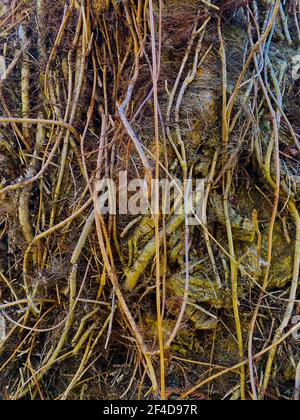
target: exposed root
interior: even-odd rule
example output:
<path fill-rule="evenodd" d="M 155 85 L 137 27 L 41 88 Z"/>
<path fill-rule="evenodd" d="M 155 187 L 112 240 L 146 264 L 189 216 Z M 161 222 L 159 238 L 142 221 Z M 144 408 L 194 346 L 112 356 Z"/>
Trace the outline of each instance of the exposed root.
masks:
<path fill-rule="evenodd" d="M 85 1 L 8 0 L 0 4 L 0 352 L 1 399 L 166 399 L 170 398 L 233 399 L 299 399 L 299 351 L 297 344 L 299 305 L 300 245 L 300 155 L 299 46 L 300 38 L 299 9 L 297 0 L 181 0 Z M 163 178 L 170 187 L 161 197 L 155 195 Z M 145 204 L 146 212 L 136 215 L 135 211 Z"/>

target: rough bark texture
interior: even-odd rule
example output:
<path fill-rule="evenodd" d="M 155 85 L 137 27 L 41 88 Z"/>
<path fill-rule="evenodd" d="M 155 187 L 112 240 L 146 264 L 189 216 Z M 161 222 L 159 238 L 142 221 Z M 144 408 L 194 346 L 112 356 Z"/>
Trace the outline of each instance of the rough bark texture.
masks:
<path fill-rule="evenodd" d="M 300 49 L 299 6 L 298 0 L 213 0 L 137 0 L 133 1 L 69 0 L 0 1 L 0 399 L 144 399 L 148 398 L 241 399 L 299 399 L 299 351 L 297 343 L 300 249 L 300 113 L 299 90 Z M 170 211 L 164 211 L 164 200 L 160 200 L 157 214 L 132 215 L 124 210 L 126 182 L 143 179 L 140 189 L 128 191 L 127 200 L 136 207 L 150 200 L 155 178 L 175 183 L 170 194 Z M 109 178 L 116 183 L 117 214 L 101 214 L 102 205 L 111 204 L 111 187 L 103 200 L 100 181 Z M 187 208 L 201 206 L 201 217 L 195 225 L 188 225 Z M 196 180 L 204 180 L 199 194 L 189 195 L 190 187 L 195 191 Z M 183 200 L 176 208 L 175 195 Z"/>

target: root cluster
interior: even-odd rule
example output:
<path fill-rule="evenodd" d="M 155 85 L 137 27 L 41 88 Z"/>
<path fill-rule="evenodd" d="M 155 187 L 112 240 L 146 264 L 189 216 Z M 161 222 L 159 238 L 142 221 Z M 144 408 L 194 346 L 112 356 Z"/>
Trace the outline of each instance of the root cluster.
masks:
<path fill-rule="evenodd" d="M 221 0 L 136 0 L 132 1 L 70 0 L 22 0 L 0 2 L 0 399 L 145 399 L 149 398 L 242 399 L 299 399 L 299 329 L 300 209 L 300 109 L 299 86 L 300 50 L 299 5 L 297 0 Z M 176 187 L 184 201 L 178 216 L 172 192 L 170 214 L 163 213 L 163 203 L 156 199 L 158 211 L 137 217 L 129 214 L 101 214 L 99 186 L 104 179 L 118 180 L 118 173 L 126 171 L 129 179 L 143 179 L 148 200 L 154 179 L 181 180 Z M 197 206 L 199 198 L 188 196 L 197 179 L 203 179 L 202 217 L 194 227 L 188 224 L 189 205 Z M 124 191 L 118 185 L 117 198 Z"/>

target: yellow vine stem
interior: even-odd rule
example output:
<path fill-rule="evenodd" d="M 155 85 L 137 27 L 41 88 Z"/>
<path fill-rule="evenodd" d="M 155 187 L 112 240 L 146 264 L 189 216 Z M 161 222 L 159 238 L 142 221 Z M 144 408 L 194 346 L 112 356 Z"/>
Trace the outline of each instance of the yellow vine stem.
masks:
<path fill-rule="evenodd" d="M 156 239 L 154 236 L 148 243 L 144 248 L 144 249 L 135 261 L 134 265 L 126 275 L 125 289 L 129 291 L 133 290 L 136 286 L 138 281 L 150 262 L 155 256 L 156 250 Z M 159 235 L 160 243 L 162 243 L 164 239 L 164 232 L 168 238 L 173 233 L 184 223 L 185 217 L 184 210 L 184 206 L 179 212 L 180 214 L 174 216 L 166 226 L 165 232 L 162 230 Z"/>
<path fill-rule="evenodd" d="M 155 226 L 155 237 L 156 259 L 156 298 L 157 320 L 158 335 L 160 354 L 160 369 L 161 373 L 160 377 L 161 381 L 161 399 L 166 400 L 165 385 L 165 370 L 164 349 L 164 345 L 161 314 L 161 282 L 160 259 L 160 244 L 161 246 L 160 238 L 159 215 L 159 196 L 158 192 L 160 161 L 160 147 L 159 132 L 158 87 L 159 70 L 157 64 L 158 57 L 157 56 L 155 28 L 153 6 L 153 1 L 149 0 L 150 27 L 151 35 L 152 57 L 152 68 L 153 84 L 154 106 L 155 132 L 155 148 L 156 152 L 155 157 L 155 212 L 154 216 Z M 162 1 L 160 0 L 159 4 L 160 10 L 162 7 Z M 161 45 L 161 38 L 159 42 Z"/>
<path fill-rule="evenodd" d="M 238 265 L 236 261 L 234 245 L 232 230 L 229 212 L 229 207 L 228 202 L 231 185 L 231 174 L 232 173 L 228 172 L 227 177 L 227 183 L 225 188 L 224 199 L 224 209 L 226 224 L 229 248 L 230 258 L 231 274 L 232 300 L 234 315 L 237 337 L 239 351 L 239 355 L 241 359 L 244 357 L 244 351 L 242 331 L 240 317 L 239 309 L 238 290 Z M 241 399 L 244 400 L 246 399 L 245 386 L 246 382 L 245 371 L 245 367 L 244 365 L 240 367 L 240 377 Z"/>
<path fill-rule="evenodd" d="M 209 8 L 211 8 L 218 11 L 221 9 L 217 6 L 212 4 L 210 0 L 201 0 L 201 2 Z"/>
<path fill-rule="evenodd" d="M 13 14 L 17 12 L 25 2 L 27 0 L 20 0 L 18 4 L 16 5 L 15 6 L 11 12 L 1 21 L 0 20 L 0 24 L 1 28 L 3 26 L 12 18 Z M 3 6 L 1 5 L 4 9 L 3 12 L 4 16 L 6 12 L 6 9 L 8 9 L 8 5 L 3 2 L 2 1 Z"/>
<path fill-rule="evenodd" d="M 79 142 L 80 140 L 80 136 L 76 130 L 76 129 L 66 122 L 64 121 L 60 121 L 48 119 L 43 119 L 19 118 L 11 118 L 1 117 L 0 120 L 0 124 L 13 123 L 24 123 L 37 125 L 36 124 L 52 125 L 64 128 L 68 130 Z"/>
<path fill-rule="evenodd" d="M 85 69 L 86 65 L 86 51 L 87 47 L 85 41 L 85 27 L 82 23 L 83 19 L 83 12 L 82 12 L 78 21 L 77 28 L 72 50 L 76 48 L 76 52 L 75 87 L 74 97 L 72 99 L 72 108 L 69 121 L 69 124 L 72 125 L 74 121 L 83 84 L 84 74 Z M 65 173 L 65 169 L 68 153 L 70 137 L 70 132 L 67 133 L 64 139 L 60 162 L 60 169 L 55 189 L 53 198 L 54 204 L 50 217 L 50 226 L 53 226 L 55 218 L 56 212 L 56 204 L 59 199 L 62 184 Z M 82 33 L 81 37 L 79 36 L 79 32 L 82 27 Z M 80 39 L 82 44 L 80 45 Z"/>
<path fill-rule="evenodd" d="M 176 103 L 175 110 L 175 124 L 177 137 L 177 141 L 180 147 L 181 153 L 181 165 L 182 167 L 184 184 L 186 184 L 188 175 L 188 166 L 186 154 L 186 146 L 183 140 L 180 127 L 180 111 L 182 102 L 186 91 L 189 85 L 191 85 L 197 75 L 197 71 L 201 66 L 205 60 L 210 51 L 213 46 L 209 47 L 199 63 L 199 57 L 202 47 L 202 43 L 205 35 L 206 27 L 210 20 L 210 18 L 208 18 L 197 32 L 200 34 L 199 39 L 197 43 L 194 55 L 194 60 L 192 68 L 184 80 L 180 89 Z"/>
<path fill-rule="evenodd" d="M 262 289 L 263 293 L 260 294 L 252 319 L 250 328 L 248 352 L 252 352 L 252 342 L 255 324 L 264 295 L 264 293 L 267 289 L 271 267 L 273 248 L 273 241 L 274 231 L 279 204 L 281 183 L 281 171 L 279 149 L 279 126 L 278 110 L 276 114 L 268 93 L 270 89 L 268 85 L 267 88 L 260 73 L 258 79 L 264 95 L 270 114 L 273 127 L 273 130 L 266 155 L 265 163 L 262 167 L 262 169 L 265 174 L 266 178 L 274 190 L 274 201 L 271 220 L 270 221 L 268 236 L 268 243 L 267 266 L 265 271 Z M 251 355 L 250 356 L 250 373 L 252 384 L 254 398 L 258 399 L 254 382 L 254 369 L 252 364 Z M 271 175 L 271 159 L 274 152 L 274 163 L 276 175 L 275 182 Z M 255 52 L 253 56 L 256 72 L 259 68 Z M 277 91 L 277 96 L 280 96 L 278 88 L 278 84 L 274 83 L 274 86 Z M 253 42 L 251 39 L 251 44 L 253 47 Z M 263 393 L 267 390 L 263 388 Z"/>
<path fill-rule="evenodd" d="M 99 244 L 106 269 L 108 275 L 111 281 L 113 286 L 121 308 L 135 336 L 140 350 L 146 362 L 149 376 L 152 383 L 152 389 L 155 395 L 157 393 L 158 389 L 157 381 L 154 368 L 151 359 L 151 357 L 145 346 L 144 341 L 132 316 L 129 310 L 121 290 L 113 264 L 110 263 L 111 259 L 107 253 L 111 254 L 111 250 L 107 251 L 106 247 L 110 248 L 109 244 L 106 230 L 101 214 L 97 210 L 97 202 L 95 203 L 96 219 L 96 227 Z"/>
<path fill-rule="evenodd" d="M 67 317 L 58 325 L 50 329 L 51 330 L 57 329 L 59 326 L 64 325 L 64 328 L 59 340 L 53 352 L 52 353 L 52 348 L 45 357 L 43 361 L 44 364 L 37 374 L 36 379 L 39 383 L 46 373 L 59 359 L 59 355 L 63 348 L 73 324 L 74 314 L 75 308 L 78 302 L 78 300 L 84 286 L 88 271 L 89 264 L 78 294 L 77 293 L 77 280 L 78 262 L 85 244 L 87 238 L 88 237 L 82 234 L 75 247 L 71 260 L 71 269 L 68 280 L 69 302 L 69 311 Z M 24 389 L 20 390 L 17 395 L 20 398 L 24 397 L 33 386 L 32 377 L 23 386 Z M 27 278 L 27 271 L 24 270 L 24 283 L 28 285 Z M 63 356 L 65 358 L 73 354 L 73 351 Z M 35 330 L 26 327 L 25 329 Z"/>
<path fill-rule="evenodd" d="M 226 179 L 224 187 L 225 188 L 223 200 L 224 211 L 226 226 L 230 258 L 231 275 L 232 301 L 234 316 L 237 338 L 239 354 L 241 360 L 244 356 L 244 350 L 242 330 L 239 311 L 238 288 L 238 266 L 236 259 L 232 229 L 229 211 L 229 194 L 231 189 L 232 173 L 230 169 L 226 172 L 225 179 Z M 227 109 L 227 68 L 226 55 L 224 41 L 221 30 L 221 23 L 219 18 L 218 25 L 218 32 L 220 44 L 220 52 L 222 64 L 223 84 L 223 96 L 222 119 L 222 131 L 223 147 L 227 148 L 229 141 L 229 125 L 230 118 L 228 118 Z M 240 391 L 242 400 L 246 400 L 246 383 L 245 366 L 241 366 L 240 371 Z"/>
<path fill-rule="evenodd" d="M 173 331 L 170 336 L 165 346 L 169 349 L 181 327 L 184 316 L 188 302 L 190 281 L 189 256 L 189 226 L 188 222 L 189 210 L 189 201 L 190 203 L 189 197 L 191 189 L 192 176 L 193 168 L 191 169 L 190 177 L 185 187 L 184 206 L 185 218 L 184 216 L 185 222 L 185 272 L 186 270 L 185 277 L 185 284 L 184 293 L 182 301 L 181 309 Z"/>
<path fill-rule="evenodd" d="M 29 337 L 32 332 L 30 331 L 24 338 L 20 343 L 15 350 L 9 357 L 5 362 L 3 360 L 0 369 L 0 373 L 3 372 L 7 365 L 13 360 L 20 350 Z M 18 325 L 13 325 L 15 326 L 11 329 L 3 343 L 1 343 L 0 348 L 0 355 L 1 353 L 3 348 L 6 341 L 7 340 L 11 338 L 15 332 L 15 331 L 18 327 Z M 33 328 L 35 329 L 48 314 L 51 310 L 48 310 L 38 319 Z M 24 321 L 24 319 L 26 315 L 27 314 L 23 315 L 19 321 L 20 323 Z"/>
<path fill-rule="evenodd" d="M 234 105 L 239 92 L 243 81 L 247 71 L 252 61 L 254 56 L 257 52 L 263 43 L 267 38 L 271 31 L 278 14 L 280 5 L 280 0 L 276 0 L 274 8 L 273 13 L 268 23 L 266 30 L 262 36 L 253 47 L 251 51 L 239 77 L 235 88 L 229 101 L 227 107 L 227 114 L 228 126 L 230 126 L 231 117 Z"/>
<path fill-rule="evenodd" d="M 105 269 L 113 287 L 121 309 L 135 337 L 140 352 L 146 362 L 148 374 L 152 384 L 152 390 L 155 395 L 157 395 L 158 389 L 158 385 L 154 367 L 149 353 L 145 345 L 143 338 L 127 305 L 120 286 L 116 272 L 113 255 L 108 234 L 102 215 L 99 210 L 98 205 L 98 199 L 99 193 L 97 192 L 97 188 L 94 188 L 93 198 L 94 202 L 94 207 L 96 227 L 96 231 Z M 96 176 L 96 181 L 101 180 L 102 158 L 102 152 L 101 147 L 99 147 Z M 102 113 L 102 119 L 101 138 L 106 136 L 107 130 L 107 116 Z"/>
<path fill-rule="evenodd" d="M 229 373 L 236 371 L 238 371 L 241 367 L 246 366 L 249 362 L 249 358 L 239 363 L 212 376 L 205 380 L 198 383 L 193 387 L 181 395 L 179 399 L 185 399 L 187 398 L 201 388 L 210 383 L 224 376 Z M 254 356 L 252 360 L 258 360 L 263 356 L 268 353 L 275 347 L 277 347 L 284 342 L 296 332 L 299 331 L 300 326 L 300 322 L 299 322 L 277 341 L 266 348 Z"/>
<path fill-rule="evenodd" d="M 287 327 L 291 319 L 295 306 L 295 302 L 297 294 L 299 278 L 300 270 L 300 216 L 296 206 L 294 202 L 290 201 L 288 207 L 291 215 L 294 219 L 296 228 L 296 238 L 295 249 L 294 262 L 293 277 L 292 284 L 289 297 L 290 301 L 287 306 L 284 317 L 282 321 L 280 326 L 276 332 L 273 342 L 273 346 L 270 352 L 265 372 L 263 384 L 263 393 L 265 393 L 268 387 L 272 371 L 273 362 L 278 348 L 277 342 L 279 342 L 282 337 L 284 331 Z"/>
<path fill-rule="evenodd" d="M 56 232 L 56 231 L 61 229 L 72 222 L 84 212 L 93 202 L 91 197 L 79 210 L 74 213 L 69 217 L 63 221 L 44 232 L 36 236 L 32 241 L 25 252 L 24 256 L 23 267 L 23 272 L 26 273 L 28 272 L 28 260 L 33 248 L 40 240 L 49 236 Z M 81 242 L 85 241 L 94 221 L 94 213 L 92 213 L 92 222 L 91 220 L 91 216 L 87 219 L 88 229 L 88 233 L 81 236 Z M 76 248 L 73 255 L 73 260 L 79 258 L 78 254 L 80 254 L 80 249 Z M 26 276 L 25 277 L 25 288 L 28 295 L 30 293 L 29 286 Z"/>
<path fill-rule="evenodd" d="M 67 4 L 64 9 L 63 19 L 58 33 L 54 44 L 47 64 L 45 72 L 45 79 L 44 86 L 45 96 L 49 99 L 48 79 L 48 75 L 50 70 L 51 65 L 57 54 L 57 51 L 60 44 L 62 42 L 66 26 L 67 26 L 68 22 L 72 15 L 75 2 L 75 0 L 72 0 L 68 8 Z"/>
<path fill-rule="evenodd" d="M 0 190 L 0 196 L 10 191 L 14 191 L 26 186 L 38 180 L 44 173 L 49 166 L 60 144 L 62 137 L 63 133 L 61 132 L 58 136 L 52 149 L 46 161 L 40 171 L 36 175 L 31 178 L 9 185 L 5 187 Z M 52 125 L 60 127 L 65 128 L 70 131 L 73 136 L 80 142 L 80 137 L 76 130 L 67 123 L 63 121 L 50 120 L 44 119 L 36 119 L 4 118 L 0 118 L 0 124 L 11 123 L 21 123 L 26 122 L 30 124 L 37 124 Z"/>
<path fill-rule="evenodd" d="M 85 368 L 88 362 L 92 355 L 93 350 L 97 345 L 100 339 L 109 325 L 111 317 L 110 314 L 105 321 L 100 331 L 96 336 L 94 335 L 89 336 L 90 333 L 93 332 L 96 326 L 95 323 L 88 329 L 81 340 L 75 348 L 73 354 L 79 351 L 80 346 L 82 345 L 83 340 L 89 338 L 88 345 L 87 345 L 82 359 L 79 367 L 77 371 L 67 388 L 63 394 L 60 398 L 62 400 L 67 400 L 68 396 L 72 390 L 81 379 L 86 372 L 87 368 Z"/>
<path fill-rule="evenodd" d="M 29 245 L 33 238 L 33 231 L 30 219 L 30 213 L 29 209 L 30 205 L 30 199 L 32 191 L 32 187 L 24 188 L 20 194 L 19 201 L 19 219 L 23 234 L 23 235 Z M 22 114 L 23 118 L 29 118 L 30 114 L 29 98 L 30 84 L 30 73 L 29 58 L 26 54 L 22 69 L 21 93 L 22 99 Z M 33 156 L 27 171 L 32 176 L 36 174 L 38 170 L 38 158 L 41 151 L 44 152 L 44 144 L 45 134 L 43 125 L 39 124 L 36 131 Z M 38 54 L 39 60 L 43 60 L 45 56 L 45 48 L 43 36 L 42 34 L 44 29 L 39 26 L 38 41 Z M 43 1 L 39 0 L 37 1 L 38 19 L 38 23 L 43 17 Z M 29 140 L 30 136 L 28 125 L 23 124 L 24 137 Z M 27 41 L 26 33 L 21 31 L 20 36 L 23 42 Z M 34 262 L 38 262 L 38 252 L 33 257 Z M 39 110 L 38 118 L 43 118 L 43 112 Z M 40 88 L 39 97 L 42 101 L 43 99 Z"/>
<path fill-rule="evenodd" d="M 249 327 L 248 350 L 249 364 L 250 378 L 253 396 L 254 400 L 258 400 L 258 395 L 256 387 L 255 378 L 255 373 L 253 359 L 253 339 L 256 322 L 259 311 L 262 298 L 260 298 L 256 307 Z M 257 237 L 257 245 L 256 249 L 257 257 L 257 268 L 260 269 L 260 264 L 262 245 L 262 235 L 259 228 L 258 219 L 258 215 L 256 210 L 254 210 L 252 216 L 253 223 L 256 231 Z M 261 296 L 262 297 L 262 293 Z"/>
<path fill-rule="evenodd" d="M 229 140 L 229 124 L 227 116 L 227 70 L 226 53 L 224 40 L 221 29 L 221 20 L 219 17 L 218 22 L 218 34 L 220 45 L 220 52 L 222 67 L 222 76 L 223 80 L 222 87 L 223 90 L 222 95 L 222 136 L 223 144 L 226 148 Z"/>
<path fill-rule="evenodd" d="M 58 357 L 65 343 L 73 323 L 74 315 L 74 311 L 76 304 L 76 293 L 77 271 L 78 267 L 77 264 L 74 264 L 71 271 L 69 278 L 69 313 L 66 319 L 65 325 L 62 333 L 58 343 L 53 353 L 46 356 L 47 363 L 44 367 L 36 377 L 36 381 L 40 382 L 48 370 L 55 364 Z M 17 393 L 17 399 L 24 397 L 28 392 L 33 387 L 35 382 L 33 382 L 26 384 L 29 386 L 24 386 L 25 389 L 21 390 Z M 52 349 L 49 351 L 52 352 Z"/>
<path fill-rule="evenodd" d="M 200 30 L 197 30 L 198 19 L 197 22 L 194 24 L 192 33 L 188 43 L 185 55 L 182 61 L 182 63 L 175 82 L 172 90 L 169 96 L 169 100 L 167 109 L 166 122 L 166 131 L 167 137 L 169 141 L 173 148 L 179 162 L 183 170 L 183 172 L 187 172 L 186 163 L 180 153 L 173 139 L 170 126 L 171 124 L 171 114 L 177 91 L 187 63 L 191 53 L 194 42 Z"/>
<path fill-rule="evenodd" d="M 4 97 L 2 93 L 2 86 L 21 58 L 25 53 L 29 47 L 30 43 L 30 41 L 26 41 L 28 42 L 24 43 L 20 51 L 17 53 L 12 61 L 0 78 L 0 97 L 1 103 L 7 116 L 7 117 L 11 117 L 11 115 L 6 103 Z M 12 127 L 15 133 L 17 138 L 19 138 L 24 145 L 26 149 L 26 150 L 30 150 L 30 145 L 27 138 L 27 140 L 26 140 L 22 133 L 14 122 L 12 122 Z M 21 152 L 22 156 L 25 161 L 24 156 L 24 155 L 22 151 Z"/>
<path fill-rule="evenodd" d="M 21 94 L 22 118 L 29 118 L 30 112 L 30 66 L 29 55 L 24 52 L 21 70 Z M 21 25 L 19 28 L 19 37 L 22 44 L 28 43 L 28 39 L 24 27 Z M 23 125 L 23 135 L 27 142 L 30 142 L 30 132 L 27 124 L 25 122 Z"/>

